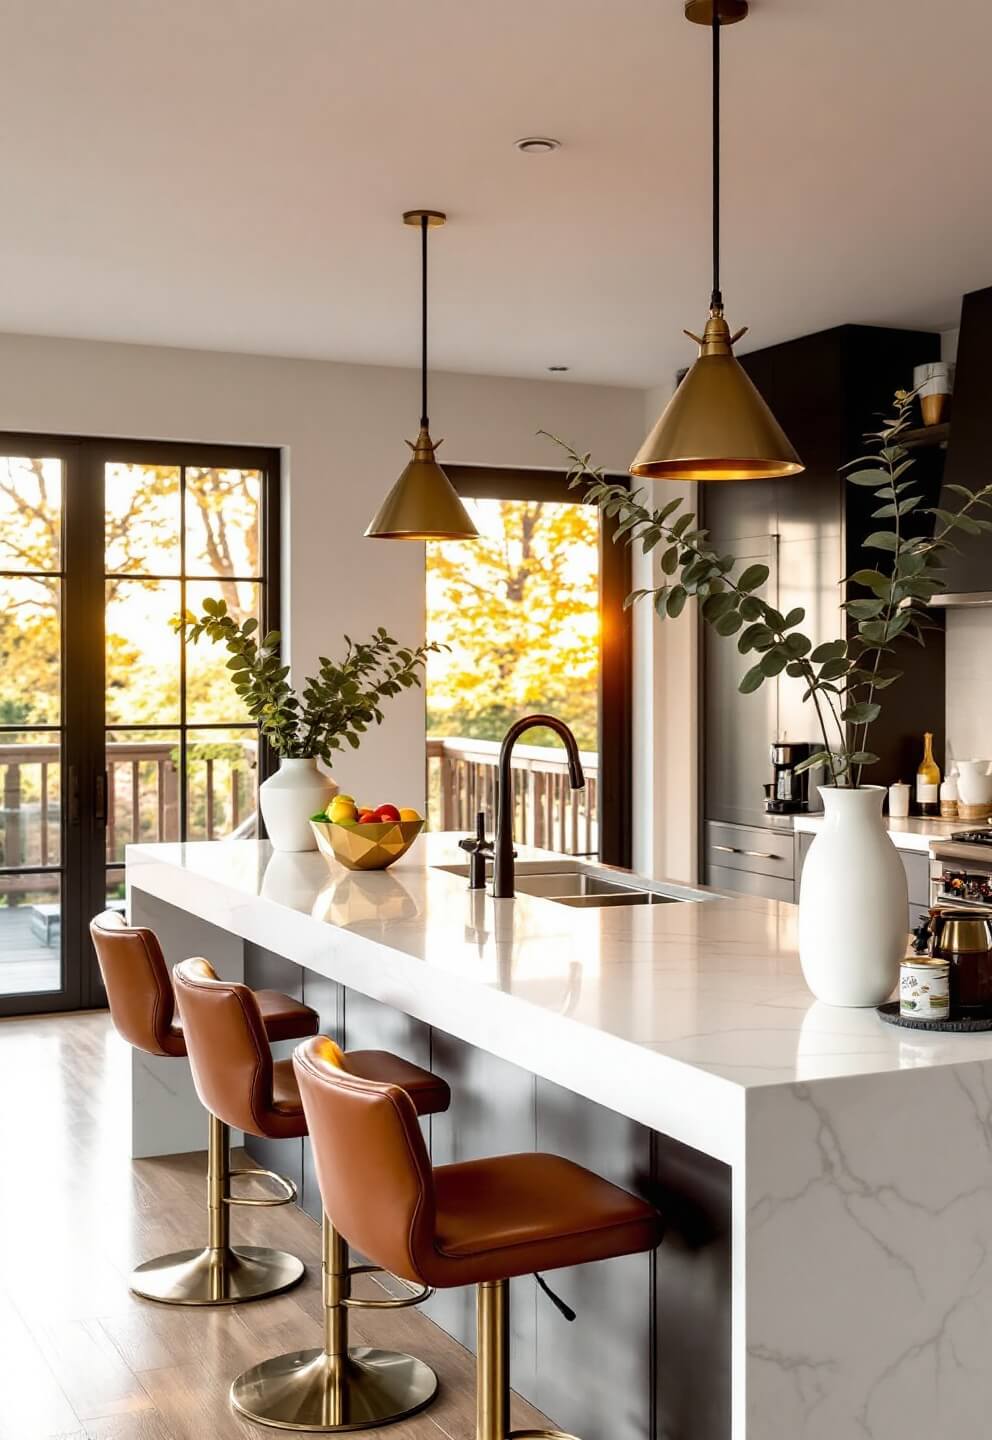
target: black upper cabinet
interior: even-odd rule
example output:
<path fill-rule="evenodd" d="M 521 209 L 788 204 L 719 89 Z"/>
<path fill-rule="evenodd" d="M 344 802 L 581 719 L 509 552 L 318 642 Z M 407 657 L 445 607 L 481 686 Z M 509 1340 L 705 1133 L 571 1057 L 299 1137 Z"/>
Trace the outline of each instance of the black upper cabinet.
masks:
<path fill-rule="evenodd" d="M 807 466 L 802 476 L 772 481 L 700 485 L 701 519 L 721 550 L 754 556 L 765 546 L 771 559 L 768 598 L 783 611 L 801 604 L 808 613 L 803 628 L 816 644 L 844 633 L 842 577 L 883 556 L 863 550 L 863 540 L 879 524 L 870 517 L 877 504 L 871 491 L 849 485 L 838 472 L 841 465 L 865 452 L 863 434 L 890 412 L 894 390 L 911 386 L 914 365 L 939 358 L 940 340 L 937 334 L 851 325 L 838 327 L 743 356 L 741 360 Z M 734 640 L 721 638 L 702 626 L 704 818 L 753 825 L 764 822 L 762 784 L 769 778 L 768 745 L 777 735 L 796 740 L 818 740 L 814 717 L 802 702 L 800 682 L 778 677 L 773 697 L 735 692 L 741 661 Z M 882 716 L 873 728 L 871 747 L 880 757 L 869 778 L 883 784 L 912 775 L 918 763 L 923 729 L 934 731 L 938 754 L 942 753 L 944 721 L 943 634 L 937 631 L 924 651 L 910 641 L 901 642 L 891 664 L 905 676 L 886 691 Z M 939 493 L 939 451 L 917 451 L 915 469 L 931 502 Z"/>
<path fill-rule="evenodd" d="M 989 338 L 992 333 L 992 291 L 991 287 L 965 295 L 963 300 L 951 428 L 945 475 L 947 484 L 958 484 L 973 489 L 992 483 L 992 461 L 989 450 L 989 438 L 992 433 L 992 409 L 989 398 L 992 367 L 989 360 Z M 959 553 L 949 555 L 947 567 L 947 591 L 949 595 L 972 597 L 992 593 L 992 537 L 985 535 L 971 537 L 957 531 L 954 541 Z M 946 509 L 957 510 L 962 498 L 949 491 L 943 502 Z"/>

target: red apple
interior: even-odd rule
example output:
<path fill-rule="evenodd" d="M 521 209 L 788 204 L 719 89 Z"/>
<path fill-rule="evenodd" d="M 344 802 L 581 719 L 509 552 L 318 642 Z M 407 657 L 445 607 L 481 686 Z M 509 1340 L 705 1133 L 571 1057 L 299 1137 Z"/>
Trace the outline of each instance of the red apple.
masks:
<path fill-rule="evenodd" d="M 359 817 L 358 824 L 375 824 L 380 823 L 379 818 L 375 812 L 369 811 Z"/>
<path fill-rule="evenodd" d="M 375 812 L 376 817 L 383 822 L 400 822 L 400 814 L 398 808 L 391 804 L 387 803 L 379 806 Z"/>

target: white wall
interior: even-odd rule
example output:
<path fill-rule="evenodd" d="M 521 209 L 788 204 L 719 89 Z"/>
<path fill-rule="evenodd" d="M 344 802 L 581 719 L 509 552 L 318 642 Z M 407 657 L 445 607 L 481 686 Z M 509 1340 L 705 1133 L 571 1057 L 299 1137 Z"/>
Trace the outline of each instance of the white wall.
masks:
<path fill-rule="evenodd" d="M 338 653 L 344 631 L 360 637 L 381 623 L 404 641 L 417 642 L 424 633 L 424 547 L 420 544 L 364 540 L 362 531 L 409 456 L 403 438 L 414 439 L 419 408 L 418 376 L 407 370 L 0 334 L 0 430 L 282 446 L 284 454 L 284 617 L 290 661 L 297 676 L 307 671 L 319 653 Z M 440 457 L 445 462 L 556 467 L 555 447 L 535 434 L 540 426 L 560 434 L 610 468 L 625 469 L 643 434 L 644 402 L 641 390 L 436 373 L 432 380 L 431 408 L 433 436 L 447 438 Z M 384 727 L 339 765 L 338 780 L 354 792 L 420 806 L 423 800 L 423 698 L 417 691 L 393 701 Z"/>
<path fill-rule="evenodd" d="M 695 600 L 690 602 L 678 620 L 658 619 L 648 599 L 635 607 L 633 632 L 635 685 L 633 719 L 633 846 L 634 868 L 651 875 L 695 882 L 697 878 L 699 727 L 698 682 L 698 632 Z M 690 507 L 695 505 L 696 484 L 643 482 L 649 493 L 649 503 L 656 505 L 681 493 Z M 645 588 L 658 583 L 658 550 L 646 558 L 636 547 L 633 553 L 633 588 Z M 674 384 L 645 392 L 642 428 L 647 435 L 673 392 Z"/>

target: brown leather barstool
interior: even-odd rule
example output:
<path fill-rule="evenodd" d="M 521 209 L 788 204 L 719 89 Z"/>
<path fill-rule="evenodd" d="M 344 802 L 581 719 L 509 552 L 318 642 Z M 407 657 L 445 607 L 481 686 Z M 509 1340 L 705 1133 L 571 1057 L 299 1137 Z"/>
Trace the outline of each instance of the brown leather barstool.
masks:
<path fill-rule="evenodd" d="M 232 1382 L 231 1405 L 246 1418 L 278 1428 L 322 1432 L 376 1427 L 399 1420 L 424 1408 L 436 1394 L 437 1378 L 430 1366 L 410 1355 L 375 1348 L 348 1348 L 348 1312 L 350 1308 L 395 1309 L 421 1303 L 433 1291 L 417 1284 L 409 1297 L 364 1300 L 350 1295 L 353 1274 L 382 1270 L 380 1264 L 349 1265 L 347 1246 L 324 1211 L 322 1229 L 324 1345 L 275 1356 L 250 1368 Z M 232 1125 L 264 1138 L 300 1138 L 308 1133 L 292 1060 L 273 1061 L 254 995 L 246 986 L 219 980 L 205 960 L 190 959 L 174 967 L 175 988 L 198 1092 L 206 1107 Z M 383 1051 L 350 1051 L 346 1062 L 359 1074 L 406 1095 L 413 1115 L 428 1115 L 446 1110 L 451 1097 L 446 1083 L 428 1071 Z"/>
<path fill-rule="evenodd" d="M 230 1168 L 229 1129 L 213 1114 L 209 1117 L 207 1179 L 208 1240 L 206 1248 L 183 1250 L 144 1262 L 133 1271 L 128 1281 L 133 1292 L 144 1298 L 177 1305 L 232 1304 L 278 1294 L 299 1282 L 305 1267 L 296 1256 L 266 1247 L 230 1245 L 230 1205 L 282 1205 L 296 1198 L 295 1187 L 283 1177 L 266 1170 Z M 154 1056 L 186 1058 L 187 1046 L 166 962 L 153 930 L 128 926 L 118 912 L 108 910 L 91 921 L 90 932 L 98 959 L 115 1029 L 133 1046 Z M 297 1039 L 316 1033 L 320 1020 L 315 1010 L 271 989 L 255 992 L 266 1036 L 272 1041 Z M 243 1199 L 230 1194 L 231 1177 L 248 1174 L 269 1177 L 282 1191 L 273 1198 Z"/>
<path fill-rule="evenodd" d="M 566 1159 L 549 1154 L 513 1154 L 432 1168 L 410 1097 L 399 1087 L 355 1075 L 350 1059 L 329 1039 L 319 1035 L 298 1045 L 293 1057 L 324 1208 L 350 1244 L 404 1280 L 436 1288 L 477 1285 L 477 1440 L 507 1440 L 509 1407 L 508 1280 L 513 1277 L 651 1250 L 661 1238 L 661 1216 L 652 1206 Z M 560 1436 L 562 1432 L 518 1431 L 516 1437 Z"/>

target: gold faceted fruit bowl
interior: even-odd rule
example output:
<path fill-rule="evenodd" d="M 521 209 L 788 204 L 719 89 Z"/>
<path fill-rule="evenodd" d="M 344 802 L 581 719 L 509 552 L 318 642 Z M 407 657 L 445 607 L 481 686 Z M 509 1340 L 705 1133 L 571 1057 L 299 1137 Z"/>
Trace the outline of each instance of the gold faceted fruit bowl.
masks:
<path fill-rule="evenodd" d="M 320 851 L 327 860 L 335 860 L 350 870 L 385 870 L 407 852 L 424 827 L 424 819 L 344 825 L 311 819 L 310 823 Z"/>

